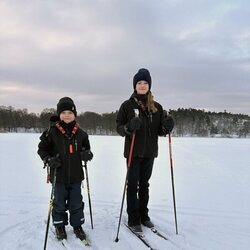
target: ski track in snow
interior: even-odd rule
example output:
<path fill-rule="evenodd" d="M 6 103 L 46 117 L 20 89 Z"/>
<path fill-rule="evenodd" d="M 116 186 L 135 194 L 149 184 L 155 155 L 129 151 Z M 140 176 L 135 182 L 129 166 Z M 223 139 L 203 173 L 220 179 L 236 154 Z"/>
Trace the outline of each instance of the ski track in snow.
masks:
<path fill-rule="evenodd" d="M 148 229 L 143 227 L 146 238 L 152 245 L 156 249 L 193 249 L 191 250 L 206 249 L 220 249 L 245 249 L 244 239 L 248 236 L 248 233 L 239 232 L 230 224 L 226 225 L 222 223 L 221 226 L 217 225 L 216 232 L 214 232 L 214 224 L 206 223 L 206 218 L 211 218 L 216 221 L 225 219 L 245 220 L 247 215 L 237 217 L 237 214 L 227 214 L 225 217 L 225 212 L 214 211 L 210 213 L 207 211 L 196 213 L 193 208 L 184 209 L 183 207 L 179 213 L 179 234 L 175 235 L 175 225 L 170 213 L 163 209 L 158 209 L 151 208 L 151 213 L 155 215 L 152 218 L 157 228 L 162 234 L 166 235 L 169 240 L 165 240 L 160 238 Z M 94 230 L 91 229 L 88 208 L 87 206 L 85 210 L 85 216 L 86 220 L 84 228 L 91 242 L 91 247 L 86 247 L 75 237 L 71 225 L 66 227 L 68 238 L 67 242 L 71 249 L 83 249 L 83 248 L 96 250 L 121 249 L 146 249 L 142 243 L 123 225 L 127 220 L 126 214 L 123 214 L 118 243 L 113 242 L 116 236 L 118 222 L 119 204 L 110 203 L 106 201 L 93 201 L 94 213 Z M 1 238 L 4 248 L 0 249 L 12 250 L 14 245 L 18 247 L 13 249 L 43 249 L 37 246 L 43 244 L 45 231 L 46 226 L 44 222 L 44 216 L 36 216 L 34 212 L 24 211 L 21 210 L 19 214 L 22 214 L 23 220 L 6 228 L 0 232 Z M 54 229 L 51 224 L 48 238 L 47 249 L 66 249 L 55 239 Z M 218 240 L 217 234 L 227 235 L 228 238 L 236 238 L 235 245 L 232 245 L 232 240 L 228 242 Z M 202 246 L 196 242 L 196 238 L 202 239 L 206 242 L 211 242 L 210 246 Z M 192 224 L 184 222 L 185 217 L 193 217 L 194 221 Z M 11 215 L 10 213 L 0 214 L 1 217 Z M 166 214 L 166 220 L 162 217 Z M 243 248 L 238 248 L 241 244 Z"/>
<path fill-rule="evenodd" d="M 160 233 L 166 236 L 169 240 L 162 239 L 143 226 L 143 230 L 146 238 L 151 244 L 153 248 L 160 250 L 172 249 L 177 250 L 248 250 L 250 245 L 250 194 L 249 187 L 250 171 L 249 167 L 250 159 L 249 154 L 250 140 L 225 139 L 173 138 L 173 153 L 177 203 L 178 235 L 175 234 L 175 227 L 171 191 L 166 139 L 159 140 L 161 157 L 156 160 L 154 169 L 150 184 L 150 216 Z M 0 149 L 2 153 L 0 161 L 0 250 L 10 250 L 43 249 L 47 215 L 51 186 L 45 183 L 46 174 L 42 167 L 41 161 L 36 154 L 38 139 L 39 135 L 21 134 L 0 134 Z M 114 242 L 116 237 L 125 173 L 125 162 L 122 157 L 123 139 L 118 137 L 101 137 L 91 136 L 90 140 L 95 153 L 95 157 L 89 168 L 89 173 L 94 225 L 94 230 L 91 229 L 86 187 L 82 190 L 85 204 L 85 223 L 83 227 L 91 242 L 91 247 L 86 247 L 76 238 L 70 225 L 66 227 L 69 248 L 76 250 L 80 249 L 99 250 L 142 250 L 147 249 L 123 224 L 127 222 L 126 203 L 124 207 L 118 243 Z M 50 225 L 47 247 L 48 250 L 65 249 L 55 237 L 53 232 L 54 228 Z M 110 156 L 103 164 L 104 149 L 110 152 Z M 13 150 L 17 150 L 15 157 L 8 157 Z M 21 144 L 26 141 L 26 148 Z"/>

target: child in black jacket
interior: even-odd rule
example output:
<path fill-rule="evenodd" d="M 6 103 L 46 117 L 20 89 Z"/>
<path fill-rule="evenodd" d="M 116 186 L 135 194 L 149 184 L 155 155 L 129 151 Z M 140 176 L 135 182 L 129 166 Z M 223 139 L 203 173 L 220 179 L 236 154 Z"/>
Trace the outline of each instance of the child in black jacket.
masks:
<path fill-rule="evenodd" d="M 149 180 L 151 176 L 154 162 L 154 160 L 158 155 L 158 136 L 167 134 L 171 132 L 174 126 L 174 122 L 171 116 L 168 116 L 160 104 L 154 101 L 151 91 L 151 76 L 148 70 L 142 68 L 134 75 L 133 82 L 134 92 L 130 98 L 122 103 L 118 112 L 116 121 L 117 125 L 117 131 L 121 136 L 125 136 L 124 156 L 128 161 L 131 144 L 131 134 L 136 132 L 131 163 L 128 173 L 127 180 L 127 202 L 128 226 L 134 231 L 139 233 L 142 232 L 141 224 L 151 228 L 155 226 L 151 220 L 150 220 L 148 207 L 149 195 Z"/>
<path fill-rule="evenodd" d="M 84 175 L 82 165 L 82 161 L 88 161 L 92 159 L 93 155 L 91 151 L 88 136 L 79 126 L 75 119 L 77 115 L 76 107 L 72 99 L 68 97 L 62 97 L 57 104 L 57 121 L 51 126 L 49 130 L 44 131 L 40 138 L 40 142 L 38 146 L 38 153 L 45 164 L 49 166 L 52 179 L 56 168 L 56 180 L 52 213 L 53 223 L 56 230 L 56 235 L 59 240 L 68 238 L 64 226 L 68 224 L 68 213 L 65 211 L 69 210 L 70 218 L 70 225 L 74 228 L 74 232 L 78 238 L 83 239 L 86 237 L 81 225 L 84 223 L 84 202 L 82 201 L 81 188 L 81 183 L 84 178 Z"/>

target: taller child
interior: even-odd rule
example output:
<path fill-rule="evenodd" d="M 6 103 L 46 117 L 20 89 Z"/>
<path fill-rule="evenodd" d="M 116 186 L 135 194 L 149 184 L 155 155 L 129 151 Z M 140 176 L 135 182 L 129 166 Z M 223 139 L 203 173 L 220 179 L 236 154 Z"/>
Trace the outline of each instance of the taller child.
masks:
<path fill-rule="evenodd" d="M 149 180 L 151 176 L 154 160 L 158 155 L 158 135 L 166 135 L 171 132 L 174 126 L 174 122 L 171 116 L 168 116 L 160 104 L 154 101 L 151 91 L 151 86 L 152 82 L 150 72 L 146 69 L 142 68 L 134 75 L 133 84 L 134 92 L 129 99 L 122 103 L 117 116 L 117 131 L 120 135 L 125 137 L 124 157 L 128 160 L 131 142 L 131 138 L 132 132 L 136 132 L 131 164 L 128 172 L 127 187 L 127 203 L 128 225 L 134 232 L 142 232 L 141 224 L 151 228 L 155 226 L 151 220 L 150 220 L 148 207 L 149 195 Z M 139 112 L 139 116 L 135 115 Z"/>
<path fill-rule="evenodd" d="M 57 104 L 57 113 L 58 117 L 54 117 L 50 120 L 57 120 L 48 130 L 44 131 L 40 138 L 40 142 L 38 146 L 38 153 L 43 161 L 49 166 L 52 178 L 56 168 L 56 180 L 53 205 L 52 214 L 53 223 L 55 227 L 57 239 L 61 240 L 67 238 L 65 227 L 68 223 L 68 215 L 67 210 L 69 210 L 70 218 L 70 224 L 73 228 L 75 235 L 82 240 L 86 236 L 81 226 L 84 222 L 84 202 L 82 201 L 81 188 L 81 183 L 84 178 L 84 175 L 82 165 L 82 161 L 86 162 L 92 159 L 93 155 L 90 149 L 90 145 L 87 133 L 86 133 L 81 129 L 76 121 L 77 112 L 76 107 L 72 99 L 68 97 L 62 97 Z"/>

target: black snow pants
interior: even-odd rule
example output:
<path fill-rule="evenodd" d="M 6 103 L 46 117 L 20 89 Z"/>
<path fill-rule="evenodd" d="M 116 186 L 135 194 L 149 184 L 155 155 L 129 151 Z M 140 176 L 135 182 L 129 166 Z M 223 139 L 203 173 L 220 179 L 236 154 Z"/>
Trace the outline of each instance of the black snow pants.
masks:
<path fill-rule="evenodd" d="M 131 165 L 128 173 L 127 190 L 127 203 L 128 223 L 130 226 L 134 225 L 138 225 L 144 221 L 150 220 L 148 213 L 149 189 L 149 180 L 151 176 L 154 160 L 154 158 L 139 158 L 137 157 L 132 159 Z"/>
<path fill-rule="evenodd" d="M 81 189 L 81 182 L 77 183 L 69 184 L 60 183 L 56 183 L 55 187 L 55 191 L 54 198 L 52 214 L 53 222 L 54 226 L 58 226 L 67 225 L 68 223 L 68 213 L 65 211 L 69 210 L 70 216 L 70 226 L 75 227 L 79 226 L 84 223 L 84 204 L 82 200 Z"/>

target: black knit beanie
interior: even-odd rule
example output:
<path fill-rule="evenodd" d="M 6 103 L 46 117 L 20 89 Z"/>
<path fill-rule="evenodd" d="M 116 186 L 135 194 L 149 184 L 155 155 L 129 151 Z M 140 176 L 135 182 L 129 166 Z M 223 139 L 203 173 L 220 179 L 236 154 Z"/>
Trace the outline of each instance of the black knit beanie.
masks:
<path fill-rule="evenodd" d="M 149 85 L 149 91 L 151 88 L 151 78 L 150 73 L 147 69 L 143 68 L 139 69 L 137 73 L 135 75 L 133 79 L 133 86 L 135 90 L 137 82 L 141 81 L 142 80 L 147 81 L 147 82 Z"/>
<path fill-rule="evenodd" d="M 76 107 L 73 101 L 70 97 L 64 97 L 60 99 L 57 105 L 57 115 L 59 116 L 61 112 L 65 111 L 66 110 L 72 111 L 74 114 L 76 118 L 77 114 Z"/>

